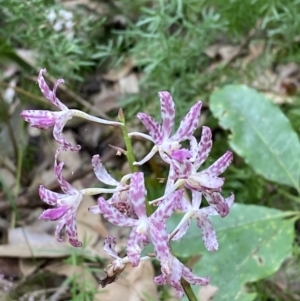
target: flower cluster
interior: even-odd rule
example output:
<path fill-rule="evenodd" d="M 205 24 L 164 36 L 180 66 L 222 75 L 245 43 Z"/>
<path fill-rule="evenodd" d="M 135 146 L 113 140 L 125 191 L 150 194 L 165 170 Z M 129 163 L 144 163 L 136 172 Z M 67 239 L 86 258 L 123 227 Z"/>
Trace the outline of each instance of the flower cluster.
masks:
<path fill-rule="evenodd" d="M 76 220 L 76 212 L 85 195 L 100 195 L 96 206 L 88 208 L 92 214 L 100 214 L 111 223 L 117 226 L 132 228 L 127 244 L 127 254 L 126 258 L 120 258 L 114 249 L 116 243 L 115 238 L 111 236 L 107 237 L 104 243 L 104 250 L 115 259 L 105 269 L 107 276 L 101 282 L 103 287 L 108 284 L 115 281 L 128 263 L 135 267 L 142 261 L 152 257 L 141 255 L 143 250 L 150 242 L 154 248 L 154 256 L 161 264 L 161 275 L 154 278 L 154 282 L 159 285 L 168 284 L 175 288 L 178 298 L 182 297 L 184 292 L 181 282 L 182 277 L 190 284 L 205 285 L 209 283 L 209 277 L 198 277 L 188 268 L 183 265 L 172 253 L 170 245 L 172 240 L 177 240 L 183 237 L 188 230 L 191 219 L 195 218 L 202 233 L 203 242 L 208 251 L 214 251 L 218 249 L 217 235 L 209 219 L 209 215 L 219 215 L 224 218 L 229 212 L 234 200 L 234 195 L 224 198 L 221 194 L 224 178 L 220 177 L 233 160 L 232 153 L 228 151 L 207 169 L 200 168 L 208 157 L 212 146 L 212 133 L 208 127 L 203 126 L 201 138 L 199 144 L 193 135 L 198 126 L 202 102 L 198 101 L 190 110 L 181 122 L 176 132 L 172 135 L 173 128 L 175 121 L 175 106 L 170 93 L 165 91 L 159 93 L 162 120 L 161 124 L 145 113 L 141 113 L 137 115 L 147 130 L 149 134 L 137 132 L 129 133 L 129 137 L 141 137 L 151 141 L 154 145 L 151 151 L 139 162 L 134 162 L 135 165 L 142 165 L 158 153 L 163 161 L 169 166 L 169 173 L 164 194 L 158 199 L 150 200 L 150 204 L 158 205 L 154 213 L 147 215 L 146 204 L 146 197 L 147 193 L 144 183 L 144 174 L 140 172 L 133 172 L 125 176 L 119 181 L 111 177 L 101 162 L 99 155 L 93 155 L 92 162 L 94 172 L 99 181 L 114 188 L 89 188 L 78 190 L 65 180 L 62 174 L 64 162 L 58 163 L 58 156 L 61 151 L 79 151 L 81 147 L 72 145 L 62 133 L 65 123 L 74 116 L 79 117 L 102 124 L 125 127 L 123 123 L 104 120 L 90 115 L 78 110 L 68 109 L 56 96 L 57 86 L 64 81 L 59 79 L 55 84 L 53 90 L 49 88 L 43 76 L 46 70 L 42 68 L 38 77 L 38 84 L 44 96 L 61 111 L 56 112 L 41 110 L 25 110 L 20 115 L 33 126 L 43 129 L 47 129 L 53 126 L 53 136 L 60 145 L 55 155 L 54 170 L 63 193 L 52 192 L 41 185 L 39 191 L 41 199 L 48 204 L 55 207 L 43 212 L 40 218 L 47 220 L 58 221 L 55 234 L 58 240 L 62 240 L 60 233 L 64 227 L 70 243 L 77 248 L 83 244 L 77 239 Z M 182 220 L 171 233 L 167 232 L 166 221 L 176 210 L 184 213 Z M 102 193 L 113 193 L 107 201 L 102 197 Z M 206 199 L 209 206 L 201 207 L 202 196 Z M 190 148 L 183 148 L 181 142 L 187 141 Z M 186 196 L 191 194 L 191 202 Z M 191 191 L 187 195 L 184 191 Z"/>

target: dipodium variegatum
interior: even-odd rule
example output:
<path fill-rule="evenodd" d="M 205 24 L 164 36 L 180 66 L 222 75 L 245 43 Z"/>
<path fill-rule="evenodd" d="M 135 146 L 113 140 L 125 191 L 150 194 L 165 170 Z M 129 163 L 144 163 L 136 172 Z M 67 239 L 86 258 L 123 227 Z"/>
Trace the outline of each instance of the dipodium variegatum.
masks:
<path fill-rule="evenodd" d="M 38 76 L 38 83 L 42 93 L 60 111 L 34 110 L 24 110 L 20 115 L 33 126 L 42 129 L 47 129 L 53 127 L 53 137 L 60 144 L 55 154 L 54 163 L 54 171 L 63 193 L 54 192 L 41 185 L 39 191 L 40 198 L 53 208 L 45 210 L 41 215 L 40 219 L 58 221 L 55 233 L 57 240 L 62 241 L 61 231 L 64 227 L 70 243 L 75 247 L 81 247 L 82 243 L 77 239 L 76 216 L 77 210 L 85 195 L 100 195 L 97 205 L 89 208 L 90 214 L 100 214 L 115 226 L 132 228 L 127 244 L 127 256 L 123 258 L 119 257 L 115 250 L 116 239 L 109 235 L 104 242 L 104 250 L 115 259 L 105 268 L 106 278 L 101 280 L 102 287 L 115 281 L 128 263 L 134 267 L 138 266 L 141 260 L 147 260 L 154 257 L 160 262 L 161 274 L 154 278 L 154 282 L 159 285 L 168 284 L 175 288 L 178 298 L 183 297 L 182 277 L 187 282 L 194 285 L 207 285 L 210 281 L 209 277 L 200 277 L 194 274 L 173 255 L 170 245 L 170 240 L 178 240 L 184 236 L 188 229 L 191 219 L 196 219 L 197 225 L 202 232 L 203 242 L 208 251 L 215 251 L 219 248 L 216 233 L 209 219 L 209 215 L 219 215 L 224 218 L 229 212 L 234 200 L 233 194 L 225 198 L 220 193 L 225 180 L 220 176 L 231 163 L 233 158 L 232 153 L 228 151 L 208 168 L 200 169 L 212 149 L 212 137 L 211 130 L 203 125 L 201 139 L 199 143 L 193 135 L 198 125 L 202 103 L 199 100 L 182 120 L 176 132 L 172 134 L 175 121 L 175 106 L 170 93 L 165 91 L 158 93 L 160 99 L 162 120 L 161 124 L 145 113 L 139 113 L 137 116 L 150 134 L 123 131 L 125 140 L 135 136 L 150 140 L 154 145 L 151 151 L 139 162 L 133 162 L 134 165 L 141 166 L 157 153 L 169 167 L 169 172 L 164 194 L 156 200 L 150 200 L 150 204 L 157 207 L 153 214 L 146 216 L 146 197 L 147 193 L 144 183 L 144 174 L 140 172 L 133 172 L 123 176 L 120 181 L 113 179 L 101 162 L 100 155 L 94 155 L 91 161 L 96 176 L 99 180 L 113 188 L 89 188 L 78 190 L 65 180 L 62 174 L 64 162 L 58 162 L 60 151 L 78 152 L 81 146 L 71 144 L 63 134 L 63 129 L 68 120 L 74 117 L 78 117 L 105 125 L 126 127 L 124 123 L 104 120 L 81 111 L 67 108 L 56 96 L 56 90 L 62 79 L 57 80 L 52 91 L 48 86 L 43 76 L 46 70 L 42 69 Z M 183 218 L 171 233 L 167 233 L 166 220 L 176 211 L 184 212 Z M 141 256 L 142 249 L 150 243 L 154 245 L 154 255 Z M 206 199 L 209 206 L 200 208 L 202 197 Z M 185 189 L 191 191 L 191 201 L 186 198 L 184 193 Z M 105 200 L 100 194 L 112 193 L 111 199 Z M 133 158 L 130 147 L 124 152 L 127 156 Z M 189 141 L 189 148 L 183 148 L 181 142 Z"/>

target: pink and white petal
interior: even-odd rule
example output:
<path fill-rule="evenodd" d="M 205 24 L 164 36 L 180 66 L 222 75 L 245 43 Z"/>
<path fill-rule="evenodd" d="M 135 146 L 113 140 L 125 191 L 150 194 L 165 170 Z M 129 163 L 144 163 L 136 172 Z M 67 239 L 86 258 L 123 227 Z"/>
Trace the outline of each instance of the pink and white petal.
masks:
<path fill-rule="evenodd" d="M 127 246 L 126 251 L 127 249 L 127 255 L 131 264 L 134 267 L 138 266 L 140 261 L 141 253 L 143 249 L 143 243 L 142 243 L 144 236 L 139 233 L 137 233 L 137 230 L 135 226 L 132 230 L 130 235 L 128 239 Z"/>
<path fill-rule="evenodd" d="M 191 175 L 192 169 L 192 163 L 188 160 L 184 160 L 180 162 L 176 160 L 172 160 L 171 166 L 173 169 L 175 174 L 175 178 L 187 178 Z"/>
<path fill-rule="evenodd" d="M 191 159 L 189 160 L 192 162 L 194 162 L 196 159 L 198 152 L 198 144 L 196 138 L 193 136 L 191 136 L 189 140 L 190 146 L 190 151 L 192 155 Z"/>
<path fill-rule="evenodd" d="M 184 294 L 184 291 L 181 285 L 181 283 L 180 281 L 182 276 L 183 268 L 183 264 L 176 258 L 171 255 L 169 255 L 173 257 L 171 265 L 171 272 L 169 276 L 169 284 L 175 289 L 177 298 L 182 298 Z"/>
<path fill-rule="evenodd" d="M 163 134 L 162 129 L 160 124 L 155 121 L 152 117 L 144 113 L 138 113 L 137 116 L 141 121 L 144 125 L 148 131 L 154 142 L 157 145 L 161 144 L 163 141 Z"/>
<path fill-rule="evenodd" d="M 80 247 L 82 246 L 82 242 L 78 241 L 77 234 L 76 217 L 76 213 L 74 212 L 66 222 L 66 233 L 69 239 L 70 244 L 75 247 Z"/>
<path fill-rule="evenodd" d="M 225 217 L 229 212 L 229 210 L 230 210 L 228 205 L 224 198 L 222 197 L 220 193 L 216 192 L 214 192 L 210 194 L 208 193 L 204 193 L 204 195 L 208 202 L 218 213 L 221 217 Z"/>
<path fill-rule="evenodd" d="M 23 110 L 20 115 L 26 122 L 29 122 L 32 127 L 35 127 L 41 129 L 48 129 L 54 125 L 61 112 L 53 112 L 45 110 Z"/>
<path fill-rule="evenodd" d="M 201 286 L 208 285 L 210 282 L 210 278 L 208 277 L 199 277 L 193 273 L 192 272 L 190 269 L 185 266 L 183 266 L 182 271 L 182 275 L 184 279 L 188 282 L 193 285 L 203 285 Z"/>
<path fill-rule="evenodd" d="M 202 132 L 201 139 L 198 145 L 197 150 L 197 155 L 194 164 L 195 169 L 197 170 L 207 158 L 208 157 L 212 147 L 212 135 L 211 131 L 209 127 L 203 126 L 202 128 Z"/>
<path fill-rule="evenodd" d="M 39 190 L 39 195 L 42 200 L 49 205 L 53 205 L 53 206 L 57 205 L 58 200 L 64 197 L 66 195 L 58 193 L 49 190 L 42 185 L 40 185 Z"/>
<path fill-rule="evenodd" d="M 63 215 L 65 216 L 62 216 L 58 223 L 56 227 L 55 234 L 55 238 L 56 236 L 57 241 L 61 242 L 65 239 L 61 236 L 61 232 L 64 226 L 66 225 L 67 219 L 68 218 L 67 215 Z"/>
<path fill-rule="evenodd" d="M 180 161 L 181 162 L 185 160 L 190 159 L 192 156 L 191 152 L 189 150 L 185 149 L 179 149 L 177 150 L 173 150 L 171 154 L 171 158 L 174 160 Z"/>
<path fill-rule="evenodd" d="M 55 221 L 59 219 L 66 213 L 69 208 L 66 206 L 61 206 L 61 207 L 50 209 L 45 210 L 40 216 L 39 219 Z"/>
<path fill-rule="evenodd" d="M 197 127 L 199 122 L 200 113 L 202 105 L 202 101 L 198 101 L 190 110 L 188 114 L 185 116 L 181 122 L 179 127 L 175 134 L 170 138 L 170 141 L 182 141 L 190 139 Z"/>
<path fill-rule="evenodd" d="M 38 76 L 38 79 L 37 79 L 39 87 L 44 96 L 52 103 L 58 108 L 61 110 L 68 110 L 68 109 L 56 96 L 56 91 L 58 84 L 65 82 L 61 79 L 60 79 L 55 83 L 53 91 L 51 91 L 44 78 L 43 75 L 46 71 L 46 69 L 41 69 Z"/>
<path fill-rule="evenodd" d="M 234 203 L 235 197 L 235 196 L 232 192 L 231 195 L 229 197 L 225 198 L 225 202 L 226 202 L 229 208 L 231 208 Z"/>
<path fill-rule="evenodd" d="M 177 231 L 175 235 L 172 238 L 173 241 L 178 240 L 182 238 L 186 233 L 188 229 L 190 224 L 190 220 L 185 221 L 181 226 L 180 224 L 180 227 L 175 231 Z"/>
<path fill-rule="evenodd" d="M 98 199 L 98 204 L 101 212 L 104 217 L 111 223 L 117 226 L 131 226 L 131 227 L 135 226 L 138 222 L 138 220 L 135 220 L 127 217 L 121 213 L 114 207 L 106 202 L 104 198 L 100 197 Z"/>
<path fill-rule="evenodd" d="M 201 172 L 201 173 L 206 174 L 212 176 L 217 176 L 223 173 L 228 167 L 232 162 L 233 158 L 233 156 L 232 152 L 228 151 L 214 163 L 209 167 Z"/>
<path fill-rule="evenodd" d="M 88 211 L 92 213 L 93 214 L 101 214 L 101 211 L 98 205 L 94 205 L 96 206 L 92 206 L 88 208 Z"/>
<path fill-rule="evenodd" d="M 177 210 L 181 207 L 181 200 L 183 197 L 184 190 L 182 188 L 181 190 L 175 191 L 162 202 L 154 213 L 152 214 L 150 218 L 150 223 L 154 220 L 157 222 L 164 222 Z"/>
<path fill-rule="evenodd" d="M 139 137 L 140 137 L 150 141 L 154 142 L 151 136 L 143 133 L 137 132 L 132 132 L 128 134 L 130 138 L 131 137 L 134 137 L 132 136 Z"/>
<path fill-rule="evenodd" d="M 63 191 L 65 193 L 69 195 L 78 195 L 80 192 L 75 188 L 68 182 L 66 180 L 63 176 L 62 174 L 62 170 L 65 163 L 63 162 L 62 162 L 57 165 L 56 161 L 55 163 L 54 168 L 55 173 L 61 188 Z"/>
<path fill-rule="evenodd" d="M 116 238 L 112 236 L 107 236 L 105 240 L 104 241 L 104 251 L 114 258 L 116 259 L 120 258 L 119 257 L 116 251 L 115 252 Z"/>
<path fill-rule="evenodd" d="M 200 191 L 205 190 L 205 188 L 217 190 L 221 189 L 224 183 L 224 178 L 222 178 L 205 174 L 201 172 L 190 176 L 189 177 L 186 182 L 186 186 L 191 189 L 199 190 Z"/>
<path fill-rule="evenodd" d="M 202 193 L 198 191 L 192 190 L 192 207 L 194 210 L 198 210 L 200 207 L 202 199 Z"/>
<path fill-rule="evenodd" d="M 162 274 L 158 276 L 153 279 L 154 283 L 158 285 L 163 285 L 167 283 L 166 277 Z"/>
<path fill-rule="evenodd" d="M 148 161 L 157 153 L 158 149 L 159 148 L 155 145 L 152 149 L 141 161 L 135 162 L 134 161 L 134 165 L 142 165 Z"/>
<path fill-rule="evenodd" d="M 147 192 L 145 188 L 144 181 L 144 176 L 142 172 L 137 172 L 132 174 L 130 186 L 129 191 L 130 199 L 135 213 L 138 217 L 139 218 L 146 217 L 146 210 L 145 199 Z"/>
<path fill-rule="evenodd" d="M 202 237 L 205 247 L 210 251 L 216 251 L 218 248 L 218 243 L 216 233 L 210 221 L 207 216 L 202 214 L 199 212 L 197 215 L 197 225 L 202 231 Z"/>
<path fill-rule="evenodd" d="M 53 131 L 53 135 L 56 141 L 62 146 L 63 150 L 78 151 L 81 149 L 80 145 L 74 146 L 69 142 L 63 134 L 62 131 L 67 121 L 68 120 L 72 118 L 72 112 L 68 111 L 67 112 L 61 115 L 57 120 L 54 126 Z"/>
<path fill-rule="evenodd" d="M 173 101 L 172 97 L 170 93 L 166 91 L 162 91 L 158 93 L 158 94 L 160 98 L 161 106 L 162 123 L 163 139 L 165 139 L 169 138 L 173 128 L 175 120 L 175 105 Z"/>
<path fill-rule="evenodd" d="M 149 231 L 151 239 L 151 241 L 154 247 L 155 254 L 157 258 L 161 263 L 165 262 L 169 258 L 170 254 L 168 239 L 168 234 L 166 230 L 166 227 L 164 222 L 160 222 L 152 221 L 149 225 Z"/>
<path fill-rule="evenodd" d="M 100 156 L 98 155 L 94 155 L 92 158 L 92 163 L 94 171 L 95 174 L 99 181 L 108 185 L 114 186 L 118 186 L 120 183 L 111 177 L 111 176 L 107 171 L 103 165 L 100 160 Z"/>

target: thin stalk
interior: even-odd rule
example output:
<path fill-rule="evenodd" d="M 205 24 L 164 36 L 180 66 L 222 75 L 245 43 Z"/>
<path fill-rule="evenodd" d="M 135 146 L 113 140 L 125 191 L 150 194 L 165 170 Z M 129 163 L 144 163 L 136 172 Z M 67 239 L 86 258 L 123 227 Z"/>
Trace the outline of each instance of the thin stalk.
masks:
<path fill-rule="evenodd" d="M 122 109 L 120 109 L 118 115 L 119 121 L 124 124 L 121 127 L 126 147 L 126 153 L 125 153 L 132 173 L 138 171 L 137 167 L 134 165 L 135 159 L 131 141 L 131 138 L 130 138 L 126 127 L 124 114 Z"/>
<path fill-rule="evenodd" d="M 181 278 L 181 284 L 187 297 L 189 301 L 198 301 L 198 300 L 191 287 L 191 286 L 185 279 Z"/>

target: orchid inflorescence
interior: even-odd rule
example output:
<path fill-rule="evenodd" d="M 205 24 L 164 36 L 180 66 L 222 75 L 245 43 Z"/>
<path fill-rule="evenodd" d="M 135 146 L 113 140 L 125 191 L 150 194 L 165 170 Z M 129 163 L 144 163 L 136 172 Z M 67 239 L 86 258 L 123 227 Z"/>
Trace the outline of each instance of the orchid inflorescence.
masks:
<path fill-rule="evenodd" d="M 123 258 L 119 257 L 115 250 L 116 239 L 109 235 L 104 242 L 104 250 L 115 259 L 105 269 L 107 276 L 101 282 L 103 287 L 108 284 L 115 281 L 128 263 L 135 267 L 139 265 L 140 261 L 155 257 L 161 264 L 161 275 L 154 278 L 154 282 L 159 285 L 168 284 L 175 288 L 177 297 L 181 298 L 184 293 L 181 281 L 182 277 L 190 284 L 205 285 L 209 284 L 209 277 L 198 277 L 188 268 L 181 263 L 172 253 L 170 241 L 182 238 L 188 229 L 191 219 L 196 218 L 198 227 L 202 230 L 202 239 L 207 250 L 215 251 L 219 248 L 216 233 L 209 219 L 209 215 L 219 215 L 224 218 L 228 213 L 234 201 L 234 195 L 225 198 L 220 194 L 225 178 L 219 177 L 231 163 L 233 158 L 232 153 L 228 151 L 214 163 L 206 169 L 199 170 L 209 155 L 212 145 L 212 133 L 208 127 L 203 126 L 201 139 L 198 144 L 193 135 L 198 126 L 202 102 L 198 101 L 180 123 L 178 130 L 172 135 L 173 128 L 175 121 L 175 105 L 169 92 L 159 92 L 162 120 L 161 124 L 144 112 L 137 115 L 149 133 L 131 132 L 127 138 L 135 136 L 150 140 L 154 145 L 151 151 L 139 162 L 133 162 L 137 166 L 142 165 L 158 153 L 163 161 L 170 166 L 164 194 L 159 199 L 151 200 L 150 204 L 156 205 L 157 209 L 148 217 L 146 210 L 146 191 L 143 172 L 133 172 L 118 181 L 111 176 L 101 162 L 99 155 L 93 155 L 92 162 L 94 172 L 99 181 L 113 188 L 90 188 L 78 190 L 74 187 L 63 177 L 62 173 L 64 162 L 58 163 L 58 156 L 61 151 L 70 151 L 75 152 L 80 150 L 80 146 L 71 144 L 62 133 L 65 123 L 74 116 L 102 124 L 125 127 L 124 123 L 104 120 L 75 109 L 68 109 L 56 96 L 56 91 L 59 84 L 64 83 L 62 79 L 57 80 L 52 91 L 48 86 L 43 75 L 47 71 L 43 68 L 38 75 L 38 84 L 44 96 L 61 111 L 54 112 L 43 110 L 24 110 L 20 115 L 33 126 L 42 129 L 47 129 L 53 126 L 53 135 L 59 146 L 55 154 L 54 171 L 63 193 L 53 192 L 41 185 L 39 189 L 39 195 L 43 201 L 55 208 L 45 210 L 39 218 L 58 222 L 55 233 L 57 240 L 62 241 L 61 232 L 64 227 L 70 243 L 75 247 L 79 247 L 83 244 L 77 239 L 76 218 L 76 212 L 85 195 L 94 195 L 106 193 L 112 193 L 111 199 L 107 200 L 100 196 L 96 205 L 88 209 L 92 214 L 101 214 L 113 225 L 132 228 L 127 244 L 127 256 Z M 184 212 L 183 218 L 172 232 L 168 233 L 166 227 L 166 220 L 176 211 Z M 141 256 L 142 251 L 148 243 L 153 243 L 154 255 Z M 210 206 L 200 208 L 203 195 Z M 190 190 L 192 198 L 191 202 L 186 198 L 185 189 Z M 183 148 L 181 143 L 188 140 L 189 148 Z"/>

